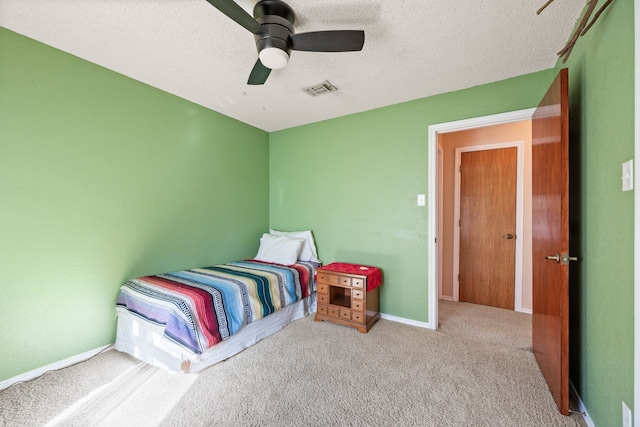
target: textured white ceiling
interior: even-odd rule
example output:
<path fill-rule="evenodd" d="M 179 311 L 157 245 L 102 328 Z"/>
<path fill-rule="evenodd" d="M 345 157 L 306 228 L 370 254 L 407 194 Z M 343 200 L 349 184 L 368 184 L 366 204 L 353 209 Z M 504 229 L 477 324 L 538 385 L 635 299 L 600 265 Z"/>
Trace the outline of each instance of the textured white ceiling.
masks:
<path fill-rule="evenodd" d="M 545 0 L 395 0 L 286 0 L 297 14 L 296 32 L 341 29 L 361 29 L 365 31 L 365 45 L 361 52 L 333 53 L 294 52 L 286 69 L 273 71 L 264 86 L 250 86 L 245 83 L 257 57 L 253 35 L 203 0 L 0 0 L 0 25 L 16 32 L 267 131 L 273 131 L 500 80 L 552 67 L 557 61 L 556 53 L 564 46 L 585 4 L 585 0 L 555 0 L 540 16 L 535 13 Z M 301 89 L 330 80 L 340 91 L 312 98 Z M 256 0 L 237 0 L 238 4 L 251 14 Z"/>

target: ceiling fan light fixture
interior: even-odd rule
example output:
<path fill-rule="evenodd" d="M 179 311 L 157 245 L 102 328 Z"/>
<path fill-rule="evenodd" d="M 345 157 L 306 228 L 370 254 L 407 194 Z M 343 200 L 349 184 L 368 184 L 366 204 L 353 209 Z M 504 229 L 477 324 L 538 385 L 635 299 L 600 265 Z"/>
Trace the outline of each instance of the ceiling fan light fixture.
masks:
<path fill-rule="evenodd" d="M 284 68 L 287 64 L 289 59 L 289 55 L 281 49 L 273 47 L 266 47 L 259 52 L 259 58 L 263 65 L 268 68 L 273 70 L 280 69 Z"/>

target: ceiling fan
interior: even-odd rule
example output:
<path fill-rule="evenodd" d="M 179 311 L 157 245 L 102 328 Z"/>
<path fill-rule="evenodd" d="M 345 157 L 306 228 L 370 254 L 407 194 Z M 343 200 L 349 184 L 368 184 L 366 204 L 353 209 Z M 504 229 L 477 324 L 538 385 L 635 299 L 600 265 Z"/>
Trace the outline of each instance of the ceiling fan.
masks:
<path fill-rule="evenodd" d="M 320 31 L 294 34 L 295 15 L 292 8 L 281 0 L 261 0 L 254 6 L 253 17 L 232 0 L 206 0 L 212 5 L 234 21 L 254 34 L 259 57 L 250 74 L 248 81 L 248 85 L 260 85 L 264 84 L 272 69 L 280 69 L 286 66 L 292 50 L 320 52 L 335 52 L 358 51 L 362 50 L 364 43 L 364 31 L 358 30 L 344 30 Z"/>

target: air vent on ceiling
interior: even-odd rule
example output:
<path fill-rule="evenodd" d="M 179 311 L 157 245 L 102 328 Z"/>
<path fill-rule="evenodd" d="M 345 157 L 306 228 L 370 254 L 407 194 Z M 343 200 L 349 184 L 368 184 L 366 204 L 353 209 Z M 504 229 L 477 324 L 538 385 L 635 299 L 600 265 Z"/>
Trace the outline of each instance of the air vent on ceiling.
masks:
<path fill-rule="evenodd" d="M 323 82 L 323 83 L 303 89 L 307 93 L 312 96 L 317 96 L 337 91 L 339 89 L 328 81 Z"/>

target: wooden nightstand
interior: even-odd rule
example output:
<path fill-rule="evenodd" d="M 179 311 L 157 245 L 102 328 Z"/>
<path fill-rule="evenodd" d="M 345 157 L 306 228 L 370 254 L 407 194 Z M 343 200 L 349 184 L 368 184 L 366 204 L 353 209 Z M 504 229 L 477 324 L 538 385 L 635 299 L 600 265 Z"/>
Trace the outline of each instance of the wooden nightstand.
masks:
<path fill-rule="evenodd" d="M 333 263 L 317 269 L 316 277 L 317 283 L 317 312 L 315 317 L 316 321 L 326 320 L 339 324 L 356 328 L 360 333 L 366 333 L 376 321 L 380 318 L 378 288 L 382 282 L 382 275 L 380 269 L 373 267 L 341 263 Z"/>

